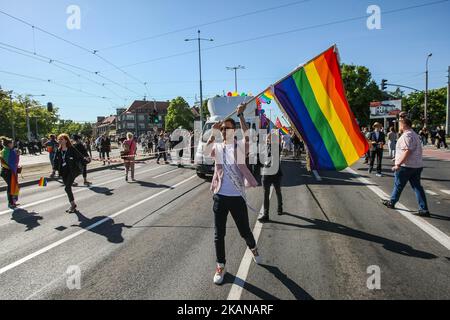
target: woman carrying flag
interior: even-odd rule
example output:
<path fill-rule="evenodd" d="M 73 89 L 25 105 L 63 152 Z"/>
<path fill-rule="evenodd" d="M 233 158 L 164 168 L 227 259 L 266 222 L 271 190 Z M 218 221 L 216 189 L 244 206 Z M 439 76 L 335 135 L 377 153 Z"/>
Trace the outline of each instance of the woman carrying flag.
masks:
<path fill-rule="evenodd" d="M 19 163 L 19 154 L 14 148 L 12 139 L 6 138 L 2 138 L 3 148 L 0 153 L 1 169 L 1 176 L 5 181 L 7 185 L 8 208 L 13 209 L 13 210 L 17 208 L 17 201 L 19 193 L 18 174 L 20 170 Z"/>

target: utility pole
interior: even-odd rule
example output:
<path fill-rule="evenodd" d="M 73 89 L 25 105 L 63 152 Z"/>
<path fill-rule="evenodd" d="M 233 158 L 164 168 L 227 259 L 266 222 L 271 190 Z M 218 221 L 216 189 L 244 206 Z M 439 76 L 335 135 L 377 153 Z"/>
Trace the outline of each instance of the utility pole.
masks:
<path fill-rule="evenodd" d="M 427 57 L 426 61 L 426 65 L 425 82 L 425 89 L 424 114 L 424 127 L 427 127 L 427 118 L 428 100 L 428 63 L 429 59 L 432 55 L 432 53 L 430 53 Z"/>
<path fill-rule="evenodd" d="M 13 107 L 13 101 L 12 94 L 10 94 L 10 101 L 11 117 L 12 133 L 12 138 L 14 142 L 15 140 L 15 123 L 14 116 L 15 118 Z"/>
<path fill-rule="evenodd" d="M 27 137 L 28 141 L 31 141 L 31 137 L 30 122 L 29 115 L 28 102 L 29 101 L 25 100 L 25 107 L 26 117 L 27 133 Z"/>
<path fill-rule="evenodd" d="M 449 135 L 450 135 L 450 118 L 449 120 L 450 114 L 450 65 L 448 68 L 448 74 L 447 93 L 447 101 L 446 120 L 446 134 Z"/>
<path fill-rule="evenodd" d="M 245 66 L 237 65 L 239 66 L 230 67 L 226 67 L 227 70 L 234 70 L 235 78 L 235 92 L 238 92 L 237 79 L 237 70 L 240 69 L 245 69 Z"/>
<path fill-rule="evenodd" d="M 199 64 L 200 84 L 200 119 L 202 129 L 203 127 L 203 114 L 202 107 L 203 101 L 202 82 L 202 76 L 201 57 L 201 41 L 215 41 L 212 39 L 208 39 L 200 38 L 201 31 L 199 29 L 198 32 L 198 37 L 193 39 L 185 39 L 185 41 L 198 41 L 198 48 Z"/>

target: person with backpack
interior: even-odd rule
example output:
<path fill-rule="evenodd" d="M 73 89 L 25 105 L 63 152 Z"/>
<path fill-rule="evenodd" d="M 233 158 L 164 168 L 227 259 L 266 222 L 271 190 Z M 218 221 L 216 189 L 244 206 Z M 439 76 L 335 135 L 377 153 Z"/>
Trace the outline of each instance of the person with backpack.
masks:
<path fill-rule="evenodd" d="M 82 163 L 83 159 L 82 157 L 72 144 L 68 135 L 64 133 L 59 135 L 58 138 L 59 147 L 55 154 L 54 163 L 54 170 L 58 171 L 62 177 L 65 188 L 65 191 L 68 197 L 70 203 L 70 207 L 65 211 L 68 213 L 75 213 L 77 210 L 77 206 L 75 202 L 74 197 L 72 190 L 72 186 L 76 178 L 82 171 Z"/>
<path fill-rule="evenodd" d="M 84 181 L 84 185 L 89 187 L 92 183 L 87 180 L 87 166 L 91 161 L 91 160 L 89 156 L 87 148 L 84 145 L 82 141 L 82 137 L 78 135 L 74 135 L 73 137 L 75 144 L 74 142 L 74 147 L 76 151 L 77 151 L 82 158 L 82 174 Z M 74 186 L 78 186 L 78 185 L 75 181 L 73 185 Z"/>
<path fill-rule="evenodd" d="M 128 174 L 131 170 L 131 179 L 132 181 L 136 181 L 134 177 L 135 169 L 135 159 L 137 148 L 137 144 L 134 138 L 134 137 L 133 133 L 129 132 L 128 134 L 127 132 L 127 139 L 122 143 L 122 147 L 121 156 L 124 161 L 124 163 L 126 171 L 125 181 L 128 181 Z"/>

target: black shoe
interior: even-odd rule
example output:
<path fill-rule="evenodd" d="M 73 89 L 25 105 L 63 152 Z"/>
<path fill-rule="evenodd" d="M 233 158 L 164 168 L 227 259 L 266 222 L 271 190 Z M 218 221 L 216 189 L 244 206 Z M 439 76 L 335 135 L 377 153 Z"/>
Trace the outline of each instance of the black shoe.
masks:
<path fill-rule="evenodd" d="M 430 212 L 427 210 L 420 210 L 416 213 L 417 212 L 412 213 L 417 216 L 426 217 L 430 217 Z"/>
<path fill-rule="evenodd" d="M 269 221 L 269 216 L 268 214 L 265 214 L 261 215 L 258 219 L 259 222 L 265 222 Z"/>
<path fill-rule="evenodd" d="M 369 174 L 371 174 L 373 170 L 373 168 L 369 168 L 368 171 Z"/>
<path fill-rule="evenodd" d="M 395 205 L 389 200 L 382 200 L 382 204 L 391 209 L 395 209 Z"/>

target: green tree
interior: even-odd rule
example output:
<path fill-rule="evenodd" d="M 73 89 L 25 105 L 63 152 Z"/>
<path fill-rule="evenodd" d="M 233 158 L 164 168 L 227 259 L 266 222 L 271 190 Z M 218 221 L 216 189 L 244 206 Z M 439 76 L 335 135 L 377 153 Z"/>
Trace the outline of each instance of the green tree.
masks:
<path fill-rule="evenodd" d="M 429 127 L 433 127 L 442 125 L 445 123 L 446 111 L 446 103 L 447 87 L 429 90 L 428 97 L 427 122 Z M 419 127 L 423 127 L 424 113 L 424 91 L 414 92 L 405 97 L 402 102 L 404 110 L 408 112 L 414 124 Z"/>
<path fill-rule="evenodd" d="M 168 131 L 172 131 L 180 127 L 184 129 L 191 130 L 193 129 L 194 116 L 189 107 L 189 104 L 181 97 L 177 97 L 170 102 L 168 109 L 167 115 L 165 119 L 165 129 Z"/>
<path fill-rule="evenodd" d="M 368 68 L 364 66 L 342 64 L 341 67 L 342 77 L 346 91 L 346 95 L 350 106 L 355 116 L 360 124 L 369 124 L 369 115 L 370 113 L 369 108 L 370 102 L 382 100 L 383 94 L 376 83 L 372 78 L 371 74 Z"/>

